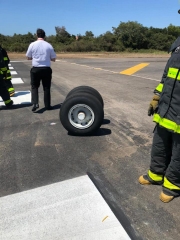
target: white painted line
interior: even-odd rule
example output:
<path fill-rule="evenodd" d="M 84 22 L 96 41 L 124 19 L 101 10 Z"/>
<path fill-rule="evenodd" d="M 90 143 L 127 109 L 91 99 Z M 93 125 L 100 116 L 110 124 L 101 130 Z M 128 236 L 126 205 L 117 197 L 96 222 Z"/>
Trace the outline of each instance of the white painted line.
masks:
<path fill-rule="evenodd" d="M 15 68 L 13 68 L 13 67 L 9 67 L 10 70 Z"/>
<path fill-rule="evenodd" d="M 11 66 L 11 64 L 8 64 L 8 66 Z"/>
<path fill-rule="evenodd" d="M 57 60 L 55 61 L 66 62 L 68 61 L 62 60 L 55 59 Z"/>
<path fill-rule="evenodd" d="M 160 80 L 155 79 L 141 76 L 137 75 L 129 75 L 132 76 L 145 79 L 149 80 L 154 81 L 160 82 Z"/>
<path fill-rule="evenodd" d="M 11 82 L 13 83 L 11 84 L 20 84 L 24 83 L 21 78 L 12 78 Z"/>
<path fill-rule="evenodd" d="M 85 67 L 92 68 L 92 67 L 87 65 L 81 64 L 82 65 L 78 64 L 77 65 Z"/>
<path fill-rule="evenodd" d="M 87 175 L 80 177 L 53 184 L 11 195 L 0 198 L 1 213 L 0 217 L 1 239 L 22 240 L 28 239 L 35 240 L 63 240 L 67 239 L 80 240 L 101 240 L 105 239 L 116 240 L 130 240 L 130 238 L 105 201 Z"/>
<path fill-rule="evenodd" d="M 107 70 L 107 71 L 111 73 L 118 74 L 118 72 Z"/>
<path fill-rule="evenodd" d="M 30 104 L 31 102 L 31 92 L 29 91 L 16 91 L 14 96 L 10 98 L 13 100 L 13 101 L 15 105 L 18 104 Z M 5 105 L 1 97 L 0 98 L 0 106 L 4 106 Z"/>
<path fill-rule="evenodd" d="M 11 75 L 16 75 L 18 73 L 15 71 L 10 71 L 11 73 Z"/>

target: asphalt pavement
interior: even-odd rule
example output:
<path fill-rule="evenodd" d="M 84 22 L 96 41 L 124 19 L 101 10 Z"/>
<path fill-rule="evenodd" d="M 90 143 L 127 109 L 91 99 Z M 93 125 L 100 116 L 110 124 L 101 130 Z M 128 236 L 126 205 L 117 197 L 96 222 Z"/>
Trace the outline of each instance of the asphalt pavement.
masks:
<path fill-rule="evenodd" d="M 17 199 L 22 199 L 33 194 L 34 199 L 39 196 L 39 189 L 43 188 L 46 193 L 45 198 L 51 198 L 51 186 L 57 184 L 61 192 L 61 184 L 78 182 L 83 176 L 95 186 L 92 191 L 100 193 L 102 198 L 96 198 L 99 204 L 107 204 L 113 213 L 112 219 L 117 219 L 130 239 L 161 240 L 180 240 L 180 219 L 177 207 L 180 201 L 179 197 L 167 204 L 163 203 L 158 199 L 161 191 L 161 186 L 141 186 L 138 182 L 138 177 L 149 169 L 151 147 L 154 125 L 152 118 L 147 116 L 147 109 L 153 95 L 153 91 L 161 79 L 167 58 L 118 58 L 114 59 L 59 59 L 52 64 L 53 74 L 51 94 L 53 110 L 45 111 L 43 101 L 43 90 L 41 85 L 39 92 L 39 101 L 40 107 L 34 114 L 31 110 L 30 74 L 31 62 L 24 59 L 10 62 L 17 74 L 12 77 L 20 79 L 14 85 L 18 98 L 26 93 L 26 100 L 19 101 L 12 109 L 7 110 L 4 106 L 0 106 L 0 130 L 1 134 L 0 155 L 0 207 L 4 217 L 0 217 L 1 226 L 7 220 L 13 223 L 13 218 L 8 219 L 8 214 L 18 214 L 20 207 L 17 203 Z M 82 137 L 69 134 L 63 127 L 59 119 L 61 105 L 69 91 L 79 85 L 85 85 L 93 87 L 99 91 L 104 101 L 104 120 L 100 129 L 92 136 L 86 136 Z M 105 239 L 109 240 L 124 239 L 119 235 L 111 232 L 111 234 L 97 235 L 82 236 L 77 238 L 70 236 L 63 239 L 93 239 Z M 31 237 L 31 232 L 26 225 L 26 237 L 19 238 L 14 231 L 14 227 L 10 229 L 11 234 L 9 239 L 44 239 L 41 234 L 36 238 Z M 143 63 L 145 67 L 128 75 L 122 74 L 123 71 Z M 11 204 L 16 203 L 13 207 L 13 211 L 8 211 L 8 205 L 4 205 L 7 200 Z M 5 237 L 5 228 L 0 228 Z M 78 204 L 79 208 L 83 208 L 83 204 Z M 55 198 L 56 205 L 59 198 Z M 68 226 L 68 219 L 66 219 L 66 226 Z M 88 215 L 92 217 L 90 210 Z M 94 211 L 92 211 L 96 223 Z M 79 222 L 77 217 L 74 221 Z M 62 212 L 62 207 L 58 208 Z"/>

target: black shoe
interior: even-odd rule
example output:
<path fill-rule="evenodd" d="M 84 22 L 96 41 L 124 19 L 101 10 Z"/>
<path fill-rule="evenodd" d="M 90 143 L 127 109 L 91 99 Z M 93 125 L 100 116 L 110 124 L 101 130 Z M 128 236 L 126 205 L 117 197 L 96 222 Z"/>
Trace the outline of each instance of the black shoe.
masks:
<path fill-rule="evenodd" d="M 52 110 L 54 108 L 51 106 L 47 107 L 44 108 L 47 110 Z"/>
<path fill-rule="evenodd" d="M 10 102 L 6 104 L 6 107 L 9 108 L 13 105 L 13 101 L 11 100 Z"/>
<path fill-rule="evenodd" d="M 34 104 L 32 110 L 33 112 L 37 110 L 36 109 L 40 108 L 39 107 L 39 104 Z"/>

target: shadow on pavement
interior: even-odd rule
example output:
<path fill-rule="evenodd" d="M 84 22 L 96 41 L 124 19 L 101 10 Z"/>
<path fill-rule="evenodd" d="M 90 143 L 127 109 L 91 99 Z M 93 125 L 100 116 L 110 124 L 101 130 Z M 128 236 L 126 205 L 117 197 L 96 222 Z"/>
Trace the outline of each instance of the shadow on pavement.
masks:
<path fill-rule="evenodd" d="M 18 92 L 14 92 L 16 93 L 11 97 L 25 96 L 24 95 L 30 94 L 30 91 L 22 91 Z"/>
<path fill-rule="evenodd" d="M 61 108 L 62 103 L 52 106 L 53 108 L 50 110 L 47 110 L 49 111 L 51 111 L 56 110 Z M 46 111 L 47 111 L 45 108 L 46 107 L 42 108 L 38 110 L 35 112 L 34 113 L 42 114 L 43 113 Z"/>
<path fill-rule="evenodd" d="M 102 125 L 105 125 L 110 123 L 110 120 L 108 119 L 104 119 L 102 123 Z"/>
<path fill-rule="evenodd" d="M 93 133 L 93 134 L 86 135 L 82 136 L 74 133 L 68 132 L 69 137 L 70 136 L 72 136 L 81 137 L 79 136 L 84 137 L 88 137 L 97 136 L 101 136 L 110 135 L 111 134 L 111 130 L 109 129 L 104 128 L 100 128 L 99 130 L 98 128 L 98 131 Z"/>
<path fill-rule="evenodd" d="M 27 107 L 32 106 L 32 104 L 30 103 L 26 103 L 22 104 L 13 105 L 9 108 L 7 108 L 6 106 L 2 106 L 1 105 L 0 110 L 13 110 Z"/>

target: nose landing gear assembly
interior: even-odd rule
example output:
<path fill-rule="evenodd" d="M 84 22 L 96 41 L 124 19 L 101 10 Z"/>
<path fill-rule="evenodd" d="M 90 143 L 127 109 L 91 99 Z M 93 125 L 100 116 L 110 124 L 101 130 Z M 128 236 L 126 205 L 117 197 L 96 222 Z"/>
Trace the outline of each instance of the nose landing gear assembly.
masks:
<path fill-rule="evenodd" d="M 91 87 L 87 86 L 80 86 L 71 90 L 66 97 L 66 98 L 61 107 L 59 115 L 60 116 L 60 120 L 64 128 L 69 132 L 78 135 L 90 135 L 92 134 L 99 129 L 103 121 L 104 117 L 104 103 L 102 97 L 99 92 L 95 89 Z"/>

